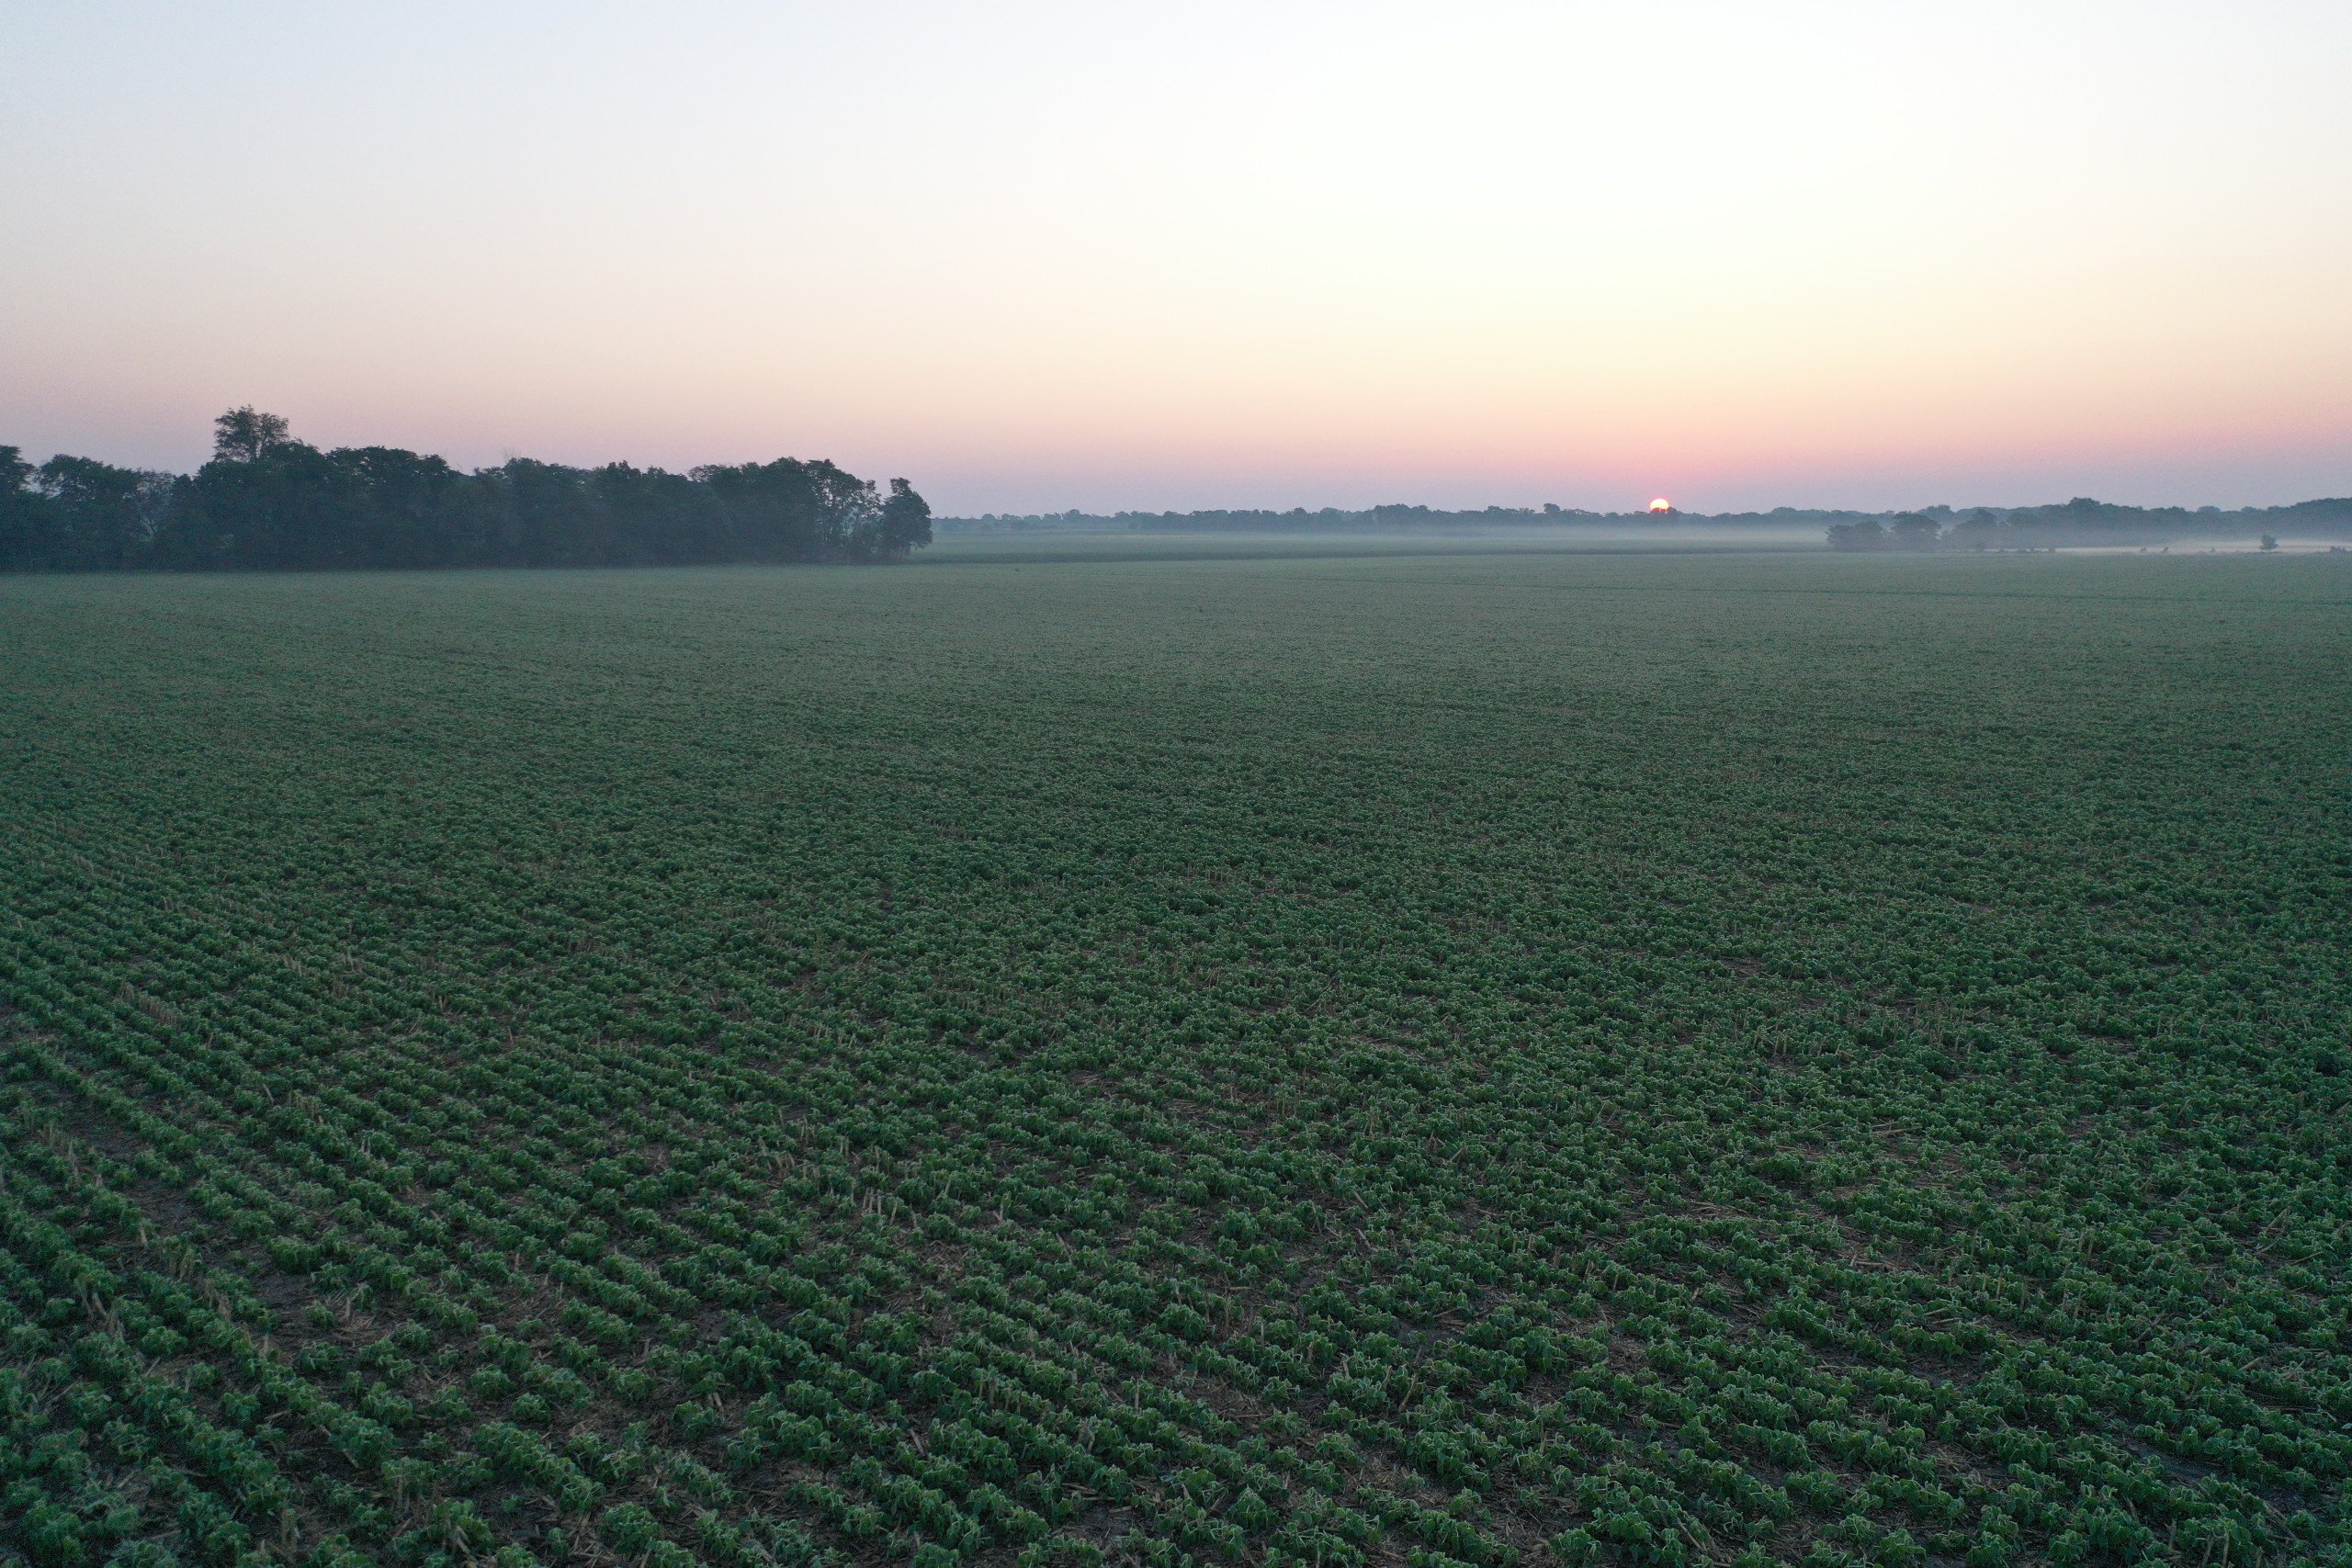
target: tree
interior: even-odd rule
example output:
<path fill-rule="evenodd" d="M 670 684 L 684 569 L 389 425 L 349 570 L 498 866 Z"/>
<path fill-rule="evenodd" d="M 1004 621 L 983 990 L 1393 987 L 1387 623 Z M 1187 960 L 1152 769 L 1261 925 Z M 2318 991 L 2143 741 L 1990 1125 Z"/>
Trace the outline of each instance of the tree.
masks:
<path fill-rule="evenodd" d="M 1832 525 L 1827 531 L 1827 541 L 1832 547 L 1842 550 L 1873 550 L 1886 547 L 1889 535 L 1883 525 L 1875 518 L 1865 518 L 1851 524 Z"/>
<path fill-rule="evenodd" d="M 931 508 L 902 477 L 889 480 L 890 495 L 883 504 L 881 515 L 882 555 L 886 559 L 903 559 L 912 549 L 929 546 L 933 538 Z"/>
<path fill-rule="evenodd" d="M 1890 532 L 1893 547 L 1907 549 L 1932 549 L 1939 540 L 1939 529 L 1935 519 L 1918 513 L 1904 513 L 1896 515 L 1892 521 Z"/>
<path fill-rule="evenodd" d="M 1980 508 L 1952 526 L 1946 537 L 1953 545 L 1981 550 L 1995 543 L 1999 536 L 2000 525 L 1998 518 L 1987 509 Z"/>
<path fill-rule="evenodd" d="M 873 481 L 860 479 L 826 459 L 799 464 L 817 497 L 819 558 L 835 560 L 871 559 L 878 553 L 880 506 Z"/>
<path fill-rule="evenodd" d="M 45 499 L 28 488 L 35 470 L 16 446 L 0 446 L 0 570 L 29 570 L 42 563 L 39 559 L 44 542 L 46 514 Z"/>
<path fill-rule="evenodd" d="M 2267 552 L 2277 550 L 2279 547 L 2276 536 L 2267 533 L 2260 535 L 2259 545 L 2260 549 Z"/>
<path fill-rule="evenodd" d="M 471 564 L 481 555 L 483 485 L 452 469 L 444 459 L 393 447 L 341 448 L 331 455 L 364 491 L 366 501 L 358 536 L 348 557 L 353 564 L 400 567 L 439 567 Z"/>
<path fill-rule="evenodd" d="M 49 502 L 47 559 L 40 564 L 61 570 L 120 570 L 143 563 L 150 542 L 162 523 L 173 493 L 172 477 L 117 467 L 99 460 L 60 454 L 40 467 L 33 479 L 34 490 Z"/>
<path fill-rule="evenodd" d="M 368 564 L 353 548 L 367 502 L 364 484 L 334 457 L 298 440 L 277 439 L 260 446 L 255 456 L 220 456 L 198 470 L 188 487 L 190 513 L 176 530 L 168 553 L 175 564 L 254 570 L 318 570 Z"/>
<path fill-rule="evenodd" d="M 234 462 L 254 462 L 266 452 L 291 440 L 288 422 L 284 417 L 257 412 L 252 405 L 240 406 L 215 418 L 215 459 Z"/>
<path fill-rule="evenodd" d="M 475 478 L 490 491 L 491 537 L 485 564 L 507 566 L 571 566 L 605 564 L 610 520 L 602 511 L 601 497 L 585 470 L 517 457 L 494 469 L 481 470 Z"/>

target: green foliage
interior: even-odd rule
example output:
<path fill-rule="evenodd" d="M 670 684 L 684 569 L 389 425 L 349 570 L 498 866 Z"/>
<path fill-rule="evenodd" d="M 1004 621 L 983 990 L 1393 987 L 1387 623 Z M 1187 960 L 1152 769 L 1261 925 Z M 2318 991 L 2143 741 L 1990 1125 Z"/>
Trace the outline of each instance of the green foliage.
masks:
<path fill-rule="evenodd" d="M 191 478 L 143 472 L 61 454 L 34 469 L 14 446 L 0 446 L 0 571 L 114 570 L 157 567 L 182 570 L 665 565 L 735 562 L 901 560 L 932 540 L 930 508 L 904 479 L 892 479 L 888 495 L 827 461 L 706 466 L 684 475 L 615 463 L 589 470 L 514 458 L 495 468 L 462 474 L 439 457 L 388 447 L 320 449 L 292 437 L 286 420 L 244 407 L 219 416 L 214 457 Z"/>
<path fill-rule="evenodd" d="M 28 579 L 0 589 L 0 1557 L 37 1563 L 645 1562 L 1537 1568 L 1540 1563 L 2321 1562 L 2350 1551 L 2352 839 L 2346 579 L 2334 558 L 1300 554 L 1251 560 L 1167 541 L 1156 562 L 948 551 L 918 572 Z"/>

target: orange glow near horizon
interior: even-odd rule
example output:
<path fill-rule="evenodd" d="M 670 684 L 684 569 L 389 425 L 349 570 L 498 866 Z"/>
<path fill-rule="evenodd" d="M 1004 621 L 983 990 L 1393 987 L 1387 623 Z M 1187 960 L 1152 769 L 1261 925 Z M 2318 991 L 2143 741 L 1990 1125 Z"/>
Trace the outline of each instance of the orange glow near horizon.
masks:
<path fill-rule="evenodd" d="M 1673 510 L 1671 502 L 1668 498 L 1662 496 L 1652 499 L 1646 510 L 1654 513 L 1669 512 Z"/>

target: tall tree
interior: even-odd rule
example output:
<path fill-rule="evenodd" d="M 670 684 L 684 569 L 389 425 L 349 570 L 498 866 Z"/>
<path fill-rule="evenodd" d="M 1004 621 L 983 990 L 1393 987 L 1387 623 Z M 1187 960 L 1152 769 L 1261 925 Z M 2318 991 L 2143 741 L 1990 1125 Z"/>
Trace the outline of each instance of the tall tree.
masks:
<path fill-rule="evenodd" d="M 883 504 L 881 517 L 882 553 L 887 559 L 903 559 L 911 549 L 929 546 L 933 539 L 931 508 L 904 478 L 894 478 L 889 481 L 890 494 Z"/>
<path fill-rule="evenodd" d="M 254 462 L 272 448 L 290 441 L 289 423 L 284 417 L 256 411 L 252 405 L 244 405 L 219 415 L 215 421 L 214 458 L 232 462 Z"/>

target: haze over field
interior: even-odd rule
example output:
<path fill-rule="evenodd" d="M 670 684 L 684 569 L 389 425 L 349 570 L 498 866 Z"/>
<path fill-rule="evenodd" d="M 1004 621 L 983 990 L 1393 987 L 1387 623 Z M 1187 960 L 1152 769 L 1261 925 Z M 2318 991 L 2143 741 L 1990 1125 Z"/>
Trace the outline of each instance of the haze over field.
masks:
<path fill-rule="evenodd" d="M 322 446 L 386 444 L 489 465 L 507 455 L 683 467 L 795 455 L 914 479 L 943 513 L 1544 502 L 1616 510 L 1665 492 L 1686 509 L 2040 503 L 2081 494 L 2144 504 L 2267 504 L 2352 491 L 2352 104 L 2341 89 L 2352 8 L 2305 4 L 1661 6 L 554 6 L 9 5 L 0 151 L 13 193 L 0 231 L 0 435 L 26 448 L 186 470 L 214 412 L 249 401 L 287 414 Z"/>

